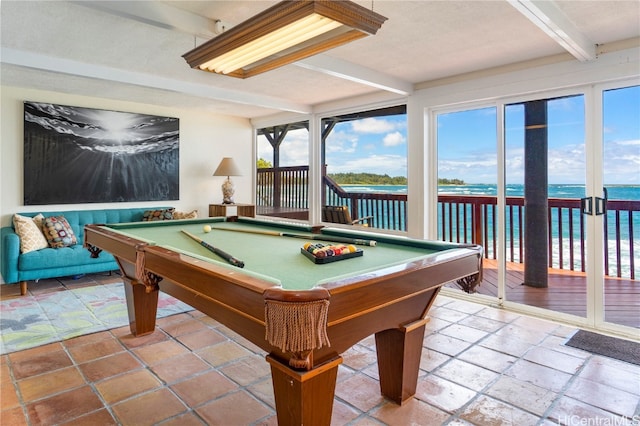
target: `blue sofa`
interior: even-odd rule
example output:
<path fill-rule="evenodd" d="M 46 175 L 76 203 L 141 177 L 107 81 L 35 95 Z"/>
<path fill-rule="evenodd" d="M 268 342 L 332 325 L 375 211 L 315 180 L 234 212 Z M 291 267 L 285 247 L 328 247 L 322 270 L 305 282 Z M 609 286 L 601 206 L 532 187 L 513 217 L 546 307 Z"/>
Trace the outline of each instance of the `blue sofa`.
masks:
<path fill-rule="evenodd" d="M 20 283 L 21 295 L 27 294 L 27 280 L 35 280 L 111 271 L 119 269 L 114 257 L 110 254 L 104 252 L 97 258 L 92 258 L 88 249 L 83 246 L 84 240 L 84 225 L 89 224 L 99 224 L 141 221 L 145 211 L 151 210 L 166 209 L 166 207 L 155 207 L 151 208 L 133 208 L 90 210 L 77 210 L 53 212 L 18 213 L 22 216 L 33 217 L 40 213 L 46 217 L 63 215 L 71 226 L 77 239 L 77 245 L 61 248 L 47 248 L 26 253 L 20 253 L 20 239 L 13 226 L 4 227 L 0 228 L 1 250 L 1 273 L 5 283 Z"/>

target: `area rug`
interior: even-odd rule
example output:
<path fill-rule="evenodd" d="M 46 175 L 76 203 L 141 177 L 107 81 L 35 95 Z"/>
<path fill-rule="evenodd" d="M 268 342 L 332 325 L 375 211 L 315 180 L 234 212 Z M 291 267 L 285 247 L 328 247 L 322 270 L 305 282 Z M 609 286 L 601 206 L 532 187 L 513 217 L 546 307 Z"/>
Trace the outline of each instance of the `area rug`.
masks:
<path fill-rule="evenodd" d="M 26 296 L 0 301 L 0 327 L 1 331 L 0 354 L 5 354 L 104 330 L 125 326 L 129 324 L 123 284 L 118 282 L 109 284 L 75 288 L 65 290 Z M 160 292 L 158 307 L 158 318 L 189 311 L 194 308 L 170 296 Z"/>
<path fill-rule="evenodd" d="M 582 330 L 578 330 L 565 344 L 566 345 L 587 351 L 596 354 L 635 364 L 640 366 L 640 343 Z"/>

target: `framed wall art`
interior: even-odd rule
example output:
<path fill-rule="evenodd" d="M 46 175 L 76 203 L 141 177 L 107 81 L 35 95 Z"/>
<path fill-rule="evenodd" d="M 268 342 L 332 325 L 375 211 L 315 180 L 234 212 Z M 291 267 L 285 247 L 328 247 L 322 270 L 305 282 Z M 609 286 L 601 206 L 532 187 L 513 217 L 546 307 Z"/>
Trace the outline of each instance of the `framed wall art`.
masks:
<path fill-rule="evenodd" d="M 179 200 L 179 122 L 178 118 L 33 102 L 24 102 L 24 205 L 33 205 Z"/>

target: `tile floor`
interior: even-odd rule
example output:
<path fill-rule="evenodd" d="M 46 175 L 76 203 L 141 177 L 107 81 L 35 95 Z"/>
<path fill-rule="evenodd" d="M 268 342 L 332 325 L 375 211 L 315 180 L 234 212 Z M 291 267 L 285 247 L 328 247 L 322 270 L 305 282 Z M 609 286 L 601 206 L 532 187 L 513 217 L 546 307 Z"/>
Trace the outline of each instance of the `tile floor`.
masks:
<path fill-rule="evenodd" d="M 369 337 L 345 353 L 338 377 L 332 425 L 640 425 L 640 366 L 601 357 L 562 345 L 573 328 L 439 295 L 425 336 L 419 381 L 415 397 L 401 407 L 379 395 L 374 339 Z M 230 330 L 195 310 L 159 319 L 156 332 L 134 339 L 125 326 L 1 356 L 0 367 L 1 425 L 217 425 L 276 425 L 276 420 L 269 368 L 262 351 Z"/>

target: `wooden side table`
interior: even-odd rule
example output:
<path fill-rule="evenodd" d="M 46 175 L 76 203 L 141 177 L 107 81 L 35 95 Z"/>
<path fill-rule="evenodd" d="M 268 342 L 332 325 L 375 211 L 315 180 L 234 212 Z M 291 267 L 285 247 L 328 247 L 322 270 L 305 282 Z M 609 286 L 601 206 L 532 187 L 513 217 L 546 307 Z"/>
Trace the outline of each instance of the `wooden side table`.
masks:
<path fill-rule="evenodd" d="M 236 203 L 232 204 L 209 204 L 209 217 L 213 217 L 222 216 L 226 217 L 231 216 L 240 216 L 255 217 L 256 215 L 255 205 L 251 204 L 241 204 Z"/>

